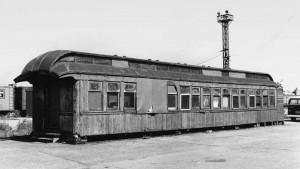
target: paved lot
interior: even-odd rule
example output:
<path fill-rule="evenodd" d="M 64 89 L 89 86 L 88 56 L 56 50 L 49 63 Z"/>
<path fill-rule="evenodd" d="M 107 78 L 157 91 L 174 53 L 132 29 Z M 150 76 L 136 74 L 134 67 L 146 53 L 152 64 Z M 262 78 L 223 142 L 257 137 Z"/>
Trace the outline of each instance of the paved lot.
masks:
<path fill-rule="evenodd" d="M 145 139 L 140 138 L 95 142 L 79 145 L 73 145 L 52 143 L 48 144 L 37 142 L 30 142 L 7 140 L 0 140 L 0 168 L 10 169 L 11 168 L 70 168 L 74 169 L 93 168 L 179 168 L 226 168 L 230 169 L 235 168 L 247 168 L 251 169 L 256 168 L 288 168 L 300 168 L 300 121 L 296 122 L 286 121 L 284 125 L 242 129 L 238 130 L 225 130 L 209 133 L 200 132 L 173 136 L 162 136 Z"/>

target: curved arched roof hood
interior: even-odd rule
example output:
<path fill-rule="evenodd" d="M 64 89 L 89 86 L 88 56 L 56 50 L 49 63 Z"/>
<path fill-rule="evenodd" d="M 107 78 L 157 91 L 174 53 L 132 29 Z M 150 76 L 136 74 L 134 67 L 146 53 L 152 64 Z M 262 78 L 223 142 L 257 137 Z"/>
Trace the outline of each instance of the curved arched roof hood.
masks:
<path fill-rule="evenodd" d="M 214 81 L 222 83 L 231 83 L 252 84 L 269 85 L 274 86 L 275 84 L 272 78 L 269 74 L 264 73 L 244 71 L 238 70 L 226 70 L 218 68 L 196 66 L 194 65 L 179 64 L 166 62 L 157 61 L 115 56 L 96 54 L 81 52 L 66 50 L 56 50 L 48 52 L 37 57 L 30 61 L 25 67 L 20 75 L 13 80 L 16 82 L 26 81 L 30 81 L 37 75 L 45 75 L 54 77 L 59 78 L 67 74 L 90 74 L 101 75 L 124 76 L 136 77 L 155 78 L 170 79 L 177 80 L 198 81 L 209 82 Z M 72 63 L 64 62 L 57 62 L 61 59 L 68 56 L 78 56 L 98 58 L 108 58 L 114 60 L 118 60 L 132 62 L 136 62 L 160 65 L 173 66 L 185 68 L 196 68 L 204 70 L 220 71 L 238 73 L 245 73 L 257 75 L 261 75 L 266 77 L 270 80 L 260 79 L 248 79 L 236 78 L 211 76 L 188 73 L 179 72 L 148 70 L 115 67 L 111 66 L 90 64 L 73 62 Z"/>

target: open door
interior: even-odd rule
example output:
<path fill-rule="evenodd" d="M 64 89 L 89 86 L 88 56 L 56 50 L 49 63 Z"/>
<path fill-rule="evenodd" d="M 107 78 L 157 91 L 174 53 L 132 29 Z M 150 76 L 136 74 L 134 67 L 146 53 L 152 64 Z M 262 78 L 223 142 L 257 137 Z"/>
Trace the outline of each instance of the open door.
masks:
<path fill-rule="evenodd" d="M 45 106 L 44 126 L 44 129 L 47 130 L 58 130 L 59 128 L 59 96 L 58 87 L 57 83 L 51 83 L 49 84 L 45 84 Z"/>

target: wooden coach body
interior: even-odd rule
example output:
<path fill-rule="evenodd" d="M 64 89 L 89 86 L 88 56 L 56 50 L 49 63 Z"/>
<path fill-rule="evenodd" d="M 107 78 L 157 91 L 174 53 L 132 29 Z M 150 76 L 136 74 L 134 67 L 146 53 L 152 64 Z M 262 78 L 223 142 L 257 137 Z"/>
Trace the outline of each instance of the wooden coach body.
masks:
<path fill-rule="evenodd" d="M 52 131 L 67 132 L 84 136 L 142 132 L 176 130 L 248 124 L 283 121 L 283 96 L 282 89 L 275 83 L 269 74 L 236 70 L 229 70 L 180 64 L 115 56 L 102 55 L 71 51 L 52 51 L 39 56 L 28 63 L 21 74 L 14 81 L 29 81 L 33 86 L 33 127 L 35 131 Z"/>

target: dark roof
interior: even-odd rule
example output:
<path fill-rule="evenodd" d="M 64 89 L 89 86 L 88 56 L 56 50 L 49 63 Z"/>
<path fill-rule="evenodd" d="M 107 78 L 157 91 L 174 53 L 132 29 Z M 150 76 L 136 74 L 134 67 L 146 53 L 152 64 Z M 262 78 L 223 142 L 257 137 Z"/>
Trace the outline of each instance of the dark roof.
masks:
<path fill-rule="evenodd" d="M 90 74 L 101 75 L 124 76 L 131 77 L 154 78 L 161 79 L 180 80 L 191 81 L 212 82 L 223 83 L 246 84 L 264 85 L 273 86 L 277 85 L 273 81 L 272 77 L 268 74 L 264 73 L 253 72 L 237 70 L 226 70 L 218 68 L 195 66 L 194 65 L 178 64 L 166 62 L 148 60 L 124 57 L 96 54 L 64 50 L 57 50 L 48 52 L 37 57 L 30 61 L 25 67 L 20 75 L 14 79 L 15 82 L 28 81 L 33 78 L 37 74 L 45 74 L 54 76 L 58 78 L 68 74 Z M 237 78 L 230 77 L 226 76 L 209 76 L 201 74 L 167 71 L 149 70 L 145 69 L 131 68 L 124 68 L 116 67 L 105 65 L 82 63 L 70 62 L 59 62 L 60 59 L 67 56 L 78 56 L 91 57 L 108 58 L 116 60 L 124 60 L 130 62 L 134 62 L 147 63 L 151 64 L 173 66 L 185 68 L 198 68 L 202 70 L 214 70 L 238 73 L 247 73 L 253 75 L 259 75 L 267 77 L 267 79 Z"/>

